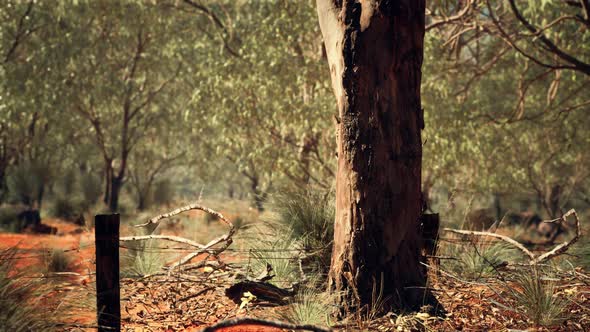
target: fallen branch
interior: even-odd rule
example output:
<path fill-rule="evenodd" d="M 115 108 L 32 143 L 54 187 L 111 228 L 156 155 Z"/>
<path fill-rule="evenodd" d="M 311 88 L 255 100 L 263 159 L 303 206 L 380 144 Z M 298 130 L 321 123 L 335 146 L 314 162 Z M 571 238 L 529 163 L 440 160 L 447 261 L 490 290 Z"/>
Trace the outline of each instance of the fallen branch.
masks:
<path fill-rule="evenodd" d="M 178 208 L 170 212 L 159 215 L 150 219 L 145 223 L 134 226 L 137 227 L 145 227 L 151 225 L 157 225 L 162 219 L 166 219 L 184 212 L 192 210 L 200 210 L 215 216 L 222 220 L 226 225 L 230 227 L 231 233 L 233 234 L 234 225 L 220 213 L 216 211 L 196 203 L 194 203 Z"/>
<path fill-rule="evenodd" d="M 174 269 L 189 262 L 194 258 L 202 254 L 206 253 L 210 255 L 217 256 L 231 245 L 233 236 L 236 230 L 232 223 L 220 213 L 216 211 L 196 203 L 194 203 L 176 209 L 170 212 L 159 215 L 150 219 L 146 222 L 135 226 L 136 227 L 147 227 L 152 233 L 161 221 L 187 211 L 194 210 L 200 210 L 210 214 L 216 217 L 229 227 L 229 232 L 203 245 L 191 240 L 175 236 L 163 235 L 156 235 L 134 236 L 120 238 L 120 241 L 130 241 L 156 239 L 166 240 L 186 244 L 196 248 L 197 250 L 183 257 L 177 262 L 171 266 L 169 273 Z M 212 248 L 222 243 L 224 244 L 216 248 Z"/>
<path fill-rule="evenodd" d="M 256 325 L 280 328 L 282 329 L 297 330 L 304 330 L 316 332 L 330 332 L 333 330 L 330 328 L 307 324 L 300 325 L 277 321 L 271 320 L 267 320 L 256 318 L 245 317 L 241 317 L 223 321 L 213 325 L 205 328 L 200 331 L 203 332 L 214 332 L 224 328 L 242 325 Z"/>
<path fill-rule="evenodd" d="M 542 222 L 557 223 L 565 222 L 568 217 L 573 215 L 576 222 L 576 227 L 575 234 L 573 238 L 555 247 L 550 251 L 538 256 L 533 253 L 520 243 L 510 237 L 495 233 L 488 232 L 472 231 L 444 228 L 443 231 L 465 235 L 480 236 L 493 237 L 508 243 L 520 250 L 530 258 L 529 265 L 536 265 L 542 263 L 566 252 L 570 246 L 577 242 L 577 241 L 581 235 L 579 219 L 574 209 L 571 209 L 561 217 L 556 219 Z"/>
<path fill-rule="evenodd" d="M 484 236 L 497 238 L 506 242 L 512 245 L 520 250 L 528 256 L 529 256 L 531 260 L 535 259 L 535 255 L 520 243 L 510 237 L 495 233 L 478 231 L 474 231 L 460 230 L 447 228 L 443 228 L 443 231 L 459 234 L 465 235 L 480 236 Z"/>
<path fill-rule="evenodd" d="M 144 236 L 134 236 L 120 237 L 118 241 L 125 242 L 136 241 L 154 239 L 168 240 L 168 241 L 180 243 L 195 247 L 201 249 L 206 246 L 191 240 L 176 236 L 166 235 L 146 235 Z"/>

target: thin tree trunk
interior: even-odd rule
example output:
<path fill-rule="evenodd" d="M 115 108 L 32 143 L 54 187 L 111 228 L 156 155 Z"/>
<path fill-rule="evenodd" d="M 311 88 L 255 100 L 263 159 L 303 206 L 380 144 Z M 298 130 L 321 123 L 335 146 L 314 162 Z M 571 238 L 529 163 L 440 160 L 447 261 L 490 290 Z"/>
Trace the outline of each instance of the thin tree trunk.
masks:
<path fill-rule="evenodd" d="M 108 165 L 105 169 L 105 190 L 103 200 L 104 203 L 108 205 L 110 201 L 111 197 L 111 187 L 113 175 L 113 171 L 111 167 L 109 166 Z"/>
<path fill-rule="evenodd" d="M 503 216 L 503 210 L 501 204 L 501 198 L 500 194 L 496 193 L 494 193 L 493 196 L 493 201 L 494 209 L 496 216 L 496 220 L 501 220 Z"/>
<path fill-rule="evenodd" d="M 339 112 L 335 235 L 329 279 L 330 289 L 340 295 L 340 303 L 352 310 L 369 308 L 375 300 L 375 290 L 380 293 L 385 303 L 382 309 L 403 306 L 415 307 L 421 304 L 426 277 L 420 254 L 422 242 L 419 232 L 419 219 L 421 211 L 421 161 L 422 151 L 421 132 L 423 121 L 420 97 L 420 87 L 425 17 L 425 2 L 421 0 L 375 1 L 317 0 L 319 20 L 328 56 L 333 87 L 337 100 Z"/>
<path fill-rule="evenodd" d="M 117 177 L 113 177 L 111 183 L 111 188 L 110 199 L 108 205 L 111 212 L 116 212 L 118 209 L 120 191 L 122 187 L 122 180 Z"/>
<path fill-rule="evenodd" d="M 254 204 L 257 210 L 257 211 L 262 212 L 264 211 L 264 206 L 265 196 L 261 191 L 259 187 L 259 182 L 257 178 L 253 179 L 251 179 L 251 192 L 252 190 Z"/>

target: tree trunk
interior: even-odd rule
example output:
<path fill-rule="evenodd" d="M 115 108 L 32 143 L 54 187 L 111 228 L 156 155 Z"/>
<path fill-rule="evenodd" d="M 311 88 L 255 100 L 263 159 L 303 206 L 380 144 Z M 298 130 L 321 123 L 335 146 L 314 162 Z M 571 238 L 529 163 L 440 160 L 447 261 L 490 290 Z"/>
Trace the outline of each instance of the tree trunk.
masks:
<path fill-rule="evenodd" d="M 138 204 L 137 208 L 139 211 L 143 211 L 147 208 L 146 199 L 146 195 L 140 192 L 138 192 Z"/>
<path fill-rule="evenodd" d="M 336 213 L 334 246 L 329 277 L 330 289 L 340 295 L 340 302 L 349 310 L 367 309 L 376 300 L 372 294 L 379 290 L 384 301 L 384 310 L 394 307 L 416 307 L 421 304 L 426 277 L 420 253 L 422 242 L 419 232 L 419 220 L 421 209 L 421 132 L 423 121 L 420 97 L 420 87 L 425 17 L 425 0 L 354 1 L 350 0 L 317 0 L 319 20 L 328 56 L 333 87 L 337 100 L 339 113 L 338 134 L 338 168 L 336 178 Z"/>
<path fill-rule="evenodd" d="M 503 216 L 503 210 L 501 204 L 501 197 L 499 193 L 493 193 L 493 201 L 494 209 L 496 216 L 496 220 L 501 220 Z"/>
<path fill-rule="evenodd" d="M 253 196 L 253 201 L 257 211 L 262 212 L 264 211 L 264 203 L 266 196 L 264 193 L 262 193 L 259 187 L 259 182 L 257 178 L 252 178 L 250 179 L 251 183 L 251 189 Z"/>
<path fill-rule="evenodd" d="M 105 190 L 103 200 L 104 203 L 108 205 L 111 199 L 111 191 L 112 187 L 111 187 L 113 176 L 113 171 L 112 167 L 108 166 L 105 169 Z"/>
<path fill-rule="evenodd" d="M 122 187 L 122 180 L 117 177 L 113 177 L 111 182 L 110 189 L 111 190 L 108 205 L 111 212 L 116 212 L 118 209 L 118 207 L 120 191 Z"/>
<path fill-rule="evenodd" d="M 562 192 L 562 187 L 558 184 L 554 184 L 551 188 L 547 197 L 546 201 L 546 209 L 551 219 L 557 218 L 560 214 L 560 200 Z"/>

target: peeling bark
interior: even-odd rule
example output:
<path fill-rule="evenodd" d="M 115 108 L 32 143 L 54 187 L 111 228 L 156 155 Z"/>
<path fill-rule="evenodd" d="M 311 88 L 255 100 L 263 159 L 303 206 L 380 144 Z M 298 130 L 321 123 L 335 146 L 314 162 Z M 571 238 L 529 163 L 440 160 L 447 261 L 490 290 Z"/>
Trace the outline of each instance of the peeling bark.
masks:
<path fill-rule="evenodd" d="M 421 238 L 419 232 L 419 219 L 421 211 L 421 130 L 424 126 L 420 98 L 420 87 L 425 19 L 425 2 L 421 0 L 367 0 L 359 1 L 317 0 L 317 7 L 321 30 L 324 38 L 334 91 L 337 99 L 340 120 L 337 125 L 338 157 L 335 233 L 334 246 L 329 279 L 330 288 L 341 295 L 340 302 L 349 306 L 352 310 L 370 306 L 373 301 L 373 289 L 381 288 L 386 307 L 415 306 L 421 304 L 423 292 L 418 287 L 425 285 L 426 275 L 420 263 Z"/>

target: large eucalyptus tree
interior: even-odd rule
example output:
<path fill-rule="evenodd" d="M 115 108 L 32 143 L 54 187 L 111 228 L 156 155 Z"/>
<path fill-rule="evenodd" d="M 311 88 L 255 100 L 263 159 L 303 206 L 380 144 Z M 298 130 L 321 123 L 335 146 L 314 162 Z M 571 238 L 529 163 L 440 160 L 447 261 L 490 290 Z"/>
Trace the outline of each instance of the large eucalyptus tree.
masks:
<path fill-rule="evenodd" d="M 382 290 L 382 295 L 388 305 L 417 305 L 421 300 L 419 288 L 425 284 L 426 276 L 420 262 L 421 238 L 419 232 L 419 219 L 421 211 L 421 166 L 422 150 L 421 131 L 424 126 L 420 96 L 421 72 L 425 23 L 425 2 L 412 0 L 385 1 L 317 0 L 317 8 L 339 112 L 338 133 L 338 168 L 336 176 L 336 213 L 334 246 L 329 278 L 331 289 L 341 295 L 341 303 L 355 307 L 372 304 L 375 287 Z"/>

